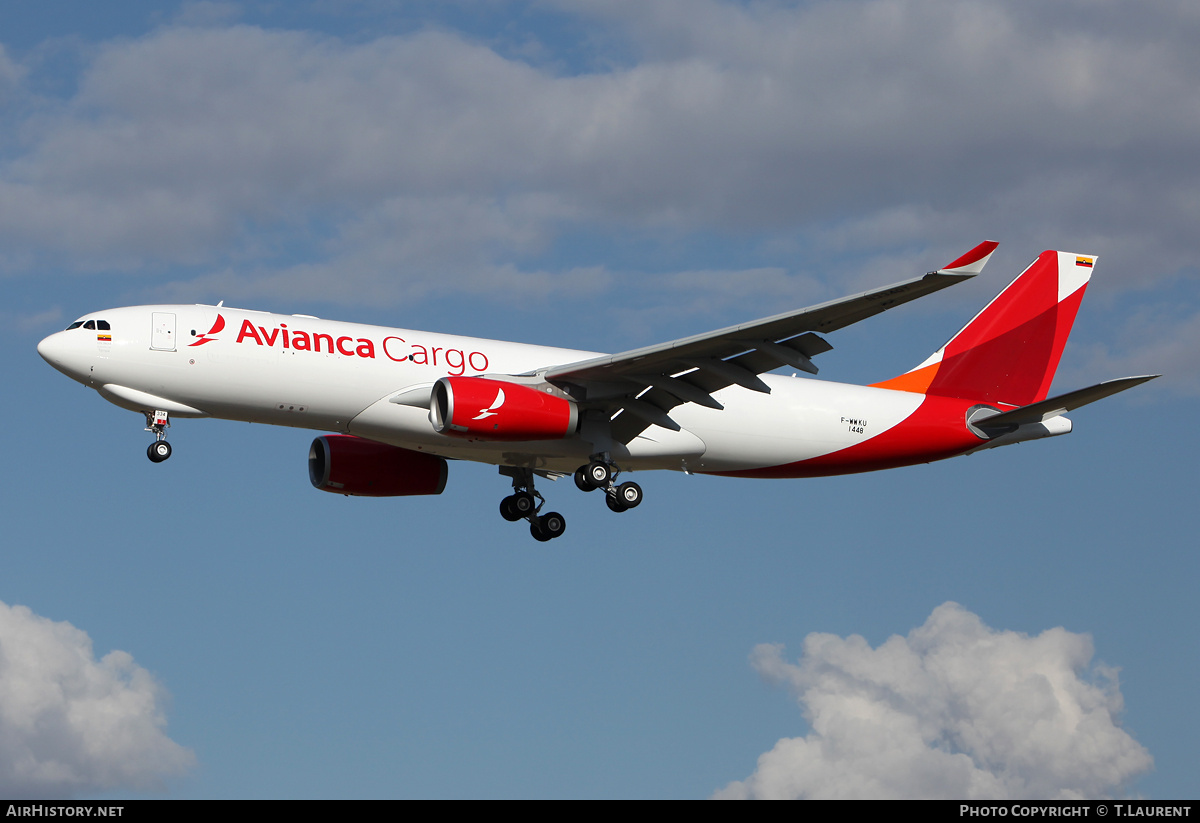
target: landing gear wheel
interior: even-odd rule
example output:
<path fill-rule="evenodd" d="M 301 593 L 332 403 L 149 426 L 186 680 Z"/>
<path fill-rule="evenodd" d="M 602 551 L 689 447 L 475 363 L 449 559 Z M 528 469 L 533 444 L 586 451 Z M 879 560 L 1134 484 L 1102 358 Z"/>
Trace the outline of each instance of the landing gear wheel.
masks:
<path fill-rule="evenodd" d="M 588 467 L 582 465 L 574 472 L 574 481 L 577 487 L 582 491 L 587 492 L 594 491 L 597 487 L 592 483 L 588 473 Z"/>
<path fill-rule="evenodd" d="M 518 515 L 518 519 L 533 514 L 537 507 L 536 500 L 530 492 L 520 491 L 511 496 L 513 511 Z"/>
<path fill-rule="evenodd" d="M 552 513 L 540 518 L 539 513 L 546 503 L 545 499 L 534 487 L 536 471 L 530 467 L 499 466 L 500 475 L 512 478 L 513 494 L 503 499 L 500 504 L 500 513 L 505 519 L 513 522 L 524 519 L 529 521 L 532 535 L 539 540 L 548 540 L 561 534 L 565 526 L 565 521 L 560 514 Z"/>
<path fill-rule="evenodd" d="M 612 476 L 612 471 L 608 465 L 599 461 L 592 461 L 586 468 L 587 479 L 594 488 L 602 488 L 608 485 Z"/>
<path fill-rule="evenodd" d="M 560 536 L 565 532 L 565 518 L 557 512 L 550 512 L 532 521 L 530 530 L 533 537 L 541 542 L 545 542 Z"/>
<path fill-rule="evenodd" d="M 163 439 L 150 444 L 147 450 L 147 455 L 150 460 L 155 463 L 160 463 L 168 459 L 171 455 L 172 449 L 169 443 Z"/>
<path fill-rule="evenodd" d="M 605 499 L 607 507 L 614 512 L 620 513 L 626 511 L 628 507 L 623 504 L 617 497 L 608 494 Z"/>
<path fill-rule="evenodd" d="M 500 506 L 500 512 L 503 518 L 510 522 L 515 522 L 522 519 L 522 515 L 516 512 L 513 506 L 513 496 L 509 496 L 502 499 Z"/>
<path fill-rule="evenodd" d="M 502 499 L 500 505 L 500 513 L 507 521 L 514 522 L 526 518 L 536 510 L 536 502 L 532 494 L 525 492 L 518 492 Z"/>
<path fill-rule="evenodd" d="M 616 488 L 616 496 L 625 509 L 631 509 L 636 507 L 643 501 L 643 493 L 641 488 L 637 483 L 631 482 L 627 482 L 620 485 Z"/>

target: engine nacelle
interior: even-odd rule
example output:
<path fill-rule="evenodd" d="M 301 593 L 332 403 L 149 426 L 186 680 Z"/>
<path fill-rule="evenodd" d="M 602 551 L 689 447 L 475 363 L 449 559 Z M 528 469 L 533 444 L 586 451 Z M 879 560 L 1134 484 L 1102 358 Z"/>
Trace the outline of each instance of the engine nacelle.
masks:
<path fill-rule="evenodd" d="M 430 419 L 435 431 L 443 434 L 498 441 L 524 441 L 561 439 L 574 434 L 578 424 L 578 410 L 575 403 L 551 393 L 520 384 L 478 377 L 443 377 L 434 384 L 430 408 Z"/>
<path fill-rule="evenodd" d="M 448 473 L 447 461 L 443 458 L 348 435 L 327 435 L 316 438 L 310 447 L 309 472 L 312 485 L 319 490 L 346 495 L 379 497 L 440 494 L 444 489 Z"/>

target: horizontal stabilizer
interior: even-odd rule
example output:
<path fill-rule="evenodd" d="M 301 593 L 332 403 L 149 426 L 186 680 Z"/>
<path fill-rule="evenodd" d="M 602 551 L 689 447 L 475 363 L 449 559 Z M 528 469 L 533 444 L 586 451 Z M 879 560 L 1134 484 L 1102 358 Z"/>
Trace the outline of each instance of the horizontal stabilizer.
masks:
<path fill-rule="evenodd" d="M 985 430 L 1008 428 L 1025 424 L 1043 422 L 1078 408 L 1154 379 L 1161 375 L 1145 375 L 1114 379 L 992 416 L 972 420 L 973 426 Z"/>

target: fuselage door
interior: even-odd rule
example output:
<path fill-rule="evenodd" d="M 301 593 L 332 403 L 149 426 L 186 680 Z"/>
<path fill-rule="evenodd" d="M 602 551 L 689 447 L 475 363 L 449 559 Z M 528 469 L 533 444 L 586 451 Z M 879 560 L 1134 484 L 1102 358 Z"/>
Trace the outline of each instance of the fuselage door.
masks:
<path fill-rule="evenodd" d="M 176 321 L 175 313 L 152 312 L 152 327 L 151 350 L 175 351 Z"/>

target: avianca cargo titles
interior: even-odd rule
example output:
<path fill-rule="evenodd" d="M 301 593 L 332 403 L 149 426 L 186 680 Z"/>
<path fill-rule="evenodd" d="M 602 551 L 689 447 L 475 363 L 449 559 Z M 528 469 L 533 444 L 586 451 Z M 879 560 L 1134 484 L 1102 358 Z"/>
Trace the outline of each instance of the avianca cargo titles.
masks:
<path fill-rule="evenodd" d="M 623 512 L 642 503 L 642 487 L 619 476 L 630 471 L 664 469 L 742 477 L 799 478 L 862 472 L 921 463 L 1071 431 L 1070 411 L 1158 376 L 1123 377 L 1048 399 L 1048 391 L 1096 260 L 1094 256 L 1047 250 L 942 348 L 907 373 L 867 387 L 796 378 L 794 371 L 818 373 L 812 358 L 832 348 L 823 335 L 979 274 L 997 245 L 986 241 L 941 269 L 917 278 L 830 302 L 674 341 L 612 355 L 211 306 L 160 305 L 120 308 L 91 313 L 40 342 L 38 352 L 52 366 L 123 408 L 142 413 L 154 438 L 147 455 L 156 464 L 172 455 L 166 436 L 172 418 L 211 417 L 321 430 L 308 451 L 310 480 L 320 490 L 347 495 L 384 496 L 439 494 L 445 487 L 448 458 L 495 464 L 513 485 L 499 510 L 507 521 L 527 520 L 534 538 L 545 541 L 563 534 L 566 523 L 535 488 L 535 478 L 572 475 L 579 490 L 600 491 L 610 510 Z"/>

